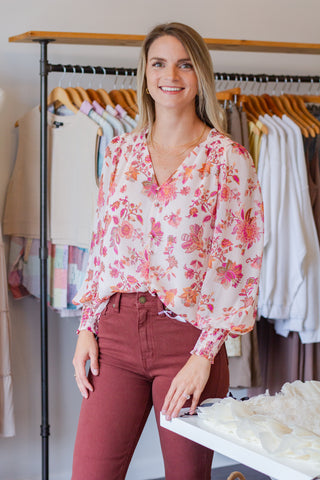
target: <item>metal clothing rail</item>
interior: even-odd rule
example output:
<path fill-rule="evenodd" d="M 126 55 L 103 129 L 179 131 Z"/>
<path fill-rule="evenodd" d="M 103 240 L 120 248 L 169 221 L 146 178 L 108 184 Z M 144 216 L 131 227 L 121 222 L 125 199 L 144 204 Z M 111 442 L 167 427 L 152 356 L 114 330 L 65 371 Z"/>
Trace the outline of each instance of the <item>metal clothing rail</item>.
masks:
<path fill-rule="evenodd" d="M 279 74 L 267 74 L 263 73 L 259 74 L 232 73 L 220 73 L 216 72 L 215 75 L 215 80 L 224 80 L 254 82 L 259 82 L 266 83 L 270 82 L 299 83 L 320 83 L 320 76 L 293 75 L 285 74 L 287 75 Z"/>
<path fill-rule="evenodd" d="M 258 73 L 254 74 L 238 73 L 225 73 L 215 72 L 215 80 L 224 80 L 239 81 L 254 82 L 258 81 L 264 83 L 272 82 L 305 83 L 320 83 L 320 76 L 292 75 Z M 69 64 L 65 65 L 61 64 L 48 64 L 48 71 L 51 72 L 72 73 L 83 74 L 99 74 L 108 75 L 131 76 L 136 76 L 137 72 L 136 68 L 110 67 L 96 66 L 89 66 L 73 65 Z"/>
<path fill-rule="evenodd" d="M 40 428 L 42 441 L 42 480 L 49 480 L 49 441 L 50 429 L 48 411 L 48 342 L 47 267 L 48 254 L 47 241 L 47 194 L 48 190 L 47 177 L 47 161 L 48 157 L 47 122 L 48 75 L 52 72 L 64 72 L 90 74 L 135 75 L 136 69 L 82 66 L 76 65 L 55 65 L 48 63 L 47 54 L 49 42 L 64 43 L 102 45 L 126 45 L 133 46 L 140 45 L 144 36 L 130 36 L 64 33 L 50 32 L 29 32 L 18 36 L 9 38 L 9 42 L 20 42 L 24 43 L 31 42 L 39 43 L 40 47 L 40 153 L 40 244 L 39 252 L 40 266 L 41 349 L 41 407 L 42 415 Z M 262 42 L 211 40 L 206 40 L 209 49 L 221 50 L 254 51 L 282 53 L 289 53 L 320 54 L 320 44 L 279 44 L 272 42 Z M 319 82 L 319 77 L 305 77 L 258 74 L 252 75 L 230 73 L 216 73 L 216 78 L 226 80 L 262 81 L 260 82 L 277 81 Z"/>

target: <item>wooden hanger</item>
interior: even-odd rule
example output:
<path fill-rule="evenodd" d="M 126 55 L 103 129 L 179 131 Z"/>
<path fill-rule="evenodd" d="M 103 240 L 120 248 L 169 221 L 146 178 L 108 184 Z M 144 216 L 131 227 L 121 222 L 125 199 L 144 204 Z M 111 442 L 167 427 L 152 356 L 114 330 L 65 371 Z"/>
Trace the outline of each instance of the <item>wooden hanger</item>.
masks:
<path fill-rule="evenodd" d="M 254 105 L 250 96 L 244 95 L 240 95 L 238 98 L 238 102 L 237 102 L 243 109 L 246 113 L 248 120 L 251 121 L 256 124 L 260 131 L 265 134 L 267 135 L 268 134 L 268 130 L 267 126 L 260 121 L 259 118 L 260 113 L 258 112 L 257 111 Z"/>
<path fill-rule="evenodd" d="M 135 103 L 134 103 L 130 94 L 126 89 L 120 89 L 119 91 L 123 93 L 125 99 L 127 104 L 136 114 L 138 113 L 138 109 Z"/>
<path fill-rule="evenodd" d="M 217 92 L 216 91 L 216 96 L 219 101 L 223 101 L 227 100 L 228 101 L 232 101 L 234 100 L 234 96 L 237 96 L 241 94 L 241 88 L 239 87 L 231 89 Z"/>
<path fill-rule="evenodd" d="M 298 121 L 300 120 L 296 120 L 294 113 L 290 104 L 286 99 L 281 96 L 272 96 L 273 101 L 275 102 L 278 108 L 279 108 L 283 115 L 286 115 L 293 121 L 298 125 L 304 137 L 308 138 L 309 137 L 309 133 L 307 129 Z"/>
<path fill-rule="evenodd" d="M 109 95 L 111 99 L 115 104 L 119 104 L 123 109 L 125 109 L 129 116 L 134 119 L 136 117 L 136 113 L 127 105 L 126 101 L 122 92 L 118 90 L 111 90 L 109 93 Z"/>
<path fill-rule="evenodd" d="M 74 87 L 78 92 L 80 95 L 82 99 L 82 101 L 86 101 L 85 100 L 91 103 L 90 97 L 89 96 L 85 89 L 83 87 L 77 86 L 78 87 Z"/>
<path fill-rule="evenodd" d="M 281 118 L 282 118 L 283 113 L 282 112 L 278 107 L 271 96 L 267 94 L 263 94 L 262 97 L 264 99 L 268 106 L 271 112 Z"/>
<path fill-rule="evenodd" d="M 316 95 L 302 95 L 301 98 L 305 101 L 303 102 L 310 103 L 320 103 L 320 96 Z"/>
<path fill-rule="evenodd" d="M 99 94 L 104 104 L 104 108 L 106 108 L 107 105 L 110 105 L 111 107 L 115 108 L 115 104 L 114 103 L 110 97 L 107 91 L 101 88 L 97 89 L 97 91 Z"/>
<path fill-rule="evenodd" d="M 78 113 L 78 109 L 74 104 L 69 94 L 64 88 L 60 87 L 55 87 L 51 92 L 48 97 L 47 102 L 48 105 L 54 104 L 57 102 L 59 102 L 64 105 L 70 110 L 74 113 Z"/>
<path fill-rule="evenodd" d="M 258 97 L 257 97 L 253 95 L 249 95 L 248 97 L 250 100 L 250 101 L 258 115 L 259 116 L 264 116 L 266 112 L 265 112 L 260 104 L 259 100 L 258 102 Z"/>
<path fill-rule="evenodd" d="M 99 105 L 103 107 L 103 103 L 99 94 L 96 90 L 89 88 L 85 90 L 88 94 L 91 102 L 95 101 L 100 104 Z"/>
<path fill-rule="evenodd" d="M 293 95 L 294 98 L 300 108 L 300 109 L 304 114 L 310 121 L 312 125 L 316 127 L 315 129 L 317 134 L 319 134 L 320 132 L 316 130 L 320 129 L 320 121 L 307 109 L 302 97 L 298 95 Z"/>
<path fill-rule="evenodd" d="M 80 109 L 82 103 L 82 99 L 78 91 L 73 87 L 67 87 L 65 90 L 67 91 L 74 105 L 79 109 Z"/>
<path fill-rule="evenodd" d="M 292 119 L 297 123 L 300 128 L 302 128 L 302 127 L 307 130 L 308 134 L 315 138 L 316 134 L 314 130 L 301 116 L 298 111 L 294 108 L 288 95 L 283 94 L 279 97 L 282 102 L 284 103 L 285 107 L 290 114 Z"/>
<path fill-rule="evenodd" d="M 127 89 L 128 91 L 131 95 L 135 104 L 137 105 L 137 93 L 134 89 L 130 88 Z"/>
<path fill-rule="evenodd" d="M 256 97 L 261 106 L 262 110 L 267 114 L 272 117 L 273 116 L 273 112 L 269 107 L 267 103 L 265 98 L 262 96 L 258 96 Z"/>
<path fill-rule="evenodd" d="M 288 99 L 291 105 L 293 110 L 300 120 L 306 127 L 313 138 L 317 135 L 318 131 L 317 132 L 318 128 L 309 118 L 302 110 L 293 95 L 285 94 L 283 96 Z"/>

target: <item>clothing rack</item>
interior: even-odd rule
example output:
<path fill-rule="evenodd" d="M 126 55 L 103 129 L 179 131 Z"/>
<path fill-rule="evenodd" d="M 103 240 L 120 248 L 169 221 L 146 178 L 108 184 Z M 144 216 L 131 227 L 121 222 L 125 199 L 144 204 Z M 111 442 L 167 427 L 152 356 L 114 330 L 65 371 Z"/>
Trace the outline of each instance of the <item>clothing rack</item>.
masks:
<path fill-rule="evenodd" d="M 320 76 L 292 75 L 258 73 L 254 74 L 238 73 L 225 73 L 215 72 L 215 80 L 246 81 L 254 82 L 257 81 L 264 83 L 273 82 L 316 83 L 320 83 Z M 69 64 L 65 65 L 59 64 L 48 64 L 48 71 L 52 72 L 90 74 L 95 74 L 129 76 L 136 76 L 137 72 L 137 68 L 132 68 L 112 67 L 114 68 L 99 66 L 89 66 L 73 65 Z"/>
<path fill-rule="evenodd" d="M 86 33 L 30 31 L 9 38 L 9 42 L 16 43 L 39 43 L 40 47 L 40 178 L 40 246 L 39 250 L 40 268 L 40 298 L 41 332 L 41 399 L 42 421 L 40 429 L 42 441 L 42 480 L 49 480 L 49 441 L 50 429 L 48 413 L 48 318 L 47 295 L 47 261 L 48 257 L 47 240 L 47 116 L 48 76 L 50 72 L 65 72 L 91 74 L 95 73 L 102 74 L 131 75 L 136 73 L 136 69 L 110 68 L 85 66 L 55 65 L 48 63 L 48 44 L 52 43 L 84 45 L 127 46 L 136 47 L 142 45 L 145 35 L 99 34 Z M 299 43 L 217 39 L 204 39 L 210 50 L 276 53 L 311 54 L 320 54 L 320 44 L 311 44 Z M 272 76 L 264 74 L 258 75 L 236 74 L 217 74 L 228 80 L 239 80 L 242 75 L 245 80 L 252 81 L 262 78 L 262 81 L 271 81 Z M 297 77 L 298 81 L 306 81 L 302 78 L 312 79 L 317 83 L 320 77 Z M 282 76 L 291 80 L 294 76 Z M 280 76 L 274 76 L 280 80 Z"/>

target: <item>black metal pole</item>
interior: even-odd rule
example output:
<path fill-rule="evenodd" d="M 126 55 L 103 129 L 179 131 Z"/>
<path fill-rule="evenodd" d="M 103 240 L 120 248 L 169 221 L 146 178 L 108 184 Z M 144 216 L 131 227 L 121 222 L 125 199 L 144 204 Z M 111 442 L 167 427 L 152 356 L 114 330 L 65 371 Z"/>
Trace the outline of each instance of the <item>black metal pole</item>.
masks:
<path fill-rule="evenodd" d="M 40 130 L 40 224 L 40 247 L 39 251 L 40 265 L 40 293 L 41 315 L 41 392 L 42 414 L 41 432 L 42 442 L 42 480 L 49 480 L 49 444 L 50 426 L 48 421 L 48 338 L 47 323 L 48 325 L 47 288 L 47 261 L 48 257 L 47 240 L 47 112 L 48 80 L 47 53 L 48 40 L 40 40 L 41 51 L 40 64 L 40 80 L 41 84 L 40 91 L 40 107 L 41 111 Z"/>

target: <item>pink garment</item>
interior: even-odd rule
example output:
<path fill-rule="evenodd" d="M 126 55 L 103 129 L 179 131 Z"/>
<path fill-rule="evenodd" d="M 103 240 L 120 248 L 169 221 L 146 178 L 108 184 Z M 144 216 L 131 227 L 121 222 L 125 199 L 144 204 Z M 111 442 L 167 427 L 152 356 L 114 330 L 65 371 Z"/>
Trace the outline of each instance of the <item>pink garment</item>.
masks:
<path fill-rule="evenodd" d="M 229 331 L 240 334 L 250 331 L 253 327 L 256 315 L 258 284 L 263 244 L 263 211 L 261 193 L 252 159 L 245 149 L 212 128 L 207 138 L 190 153 L 166 182 L 159 186 L 156 181 L 144 131 L 139 134 L 125 134 L 112 140 L 107 149 L 101 177 L 97 209 L 86 278 L 73 302 L 84 306 L 80 330 L 85 329 L 97 332 L 99 317 L 113 293 L 145 291 L 156 293 L 167 308 L 201 330 L 200 336 L 192 352 L 213 360 Z"/>

